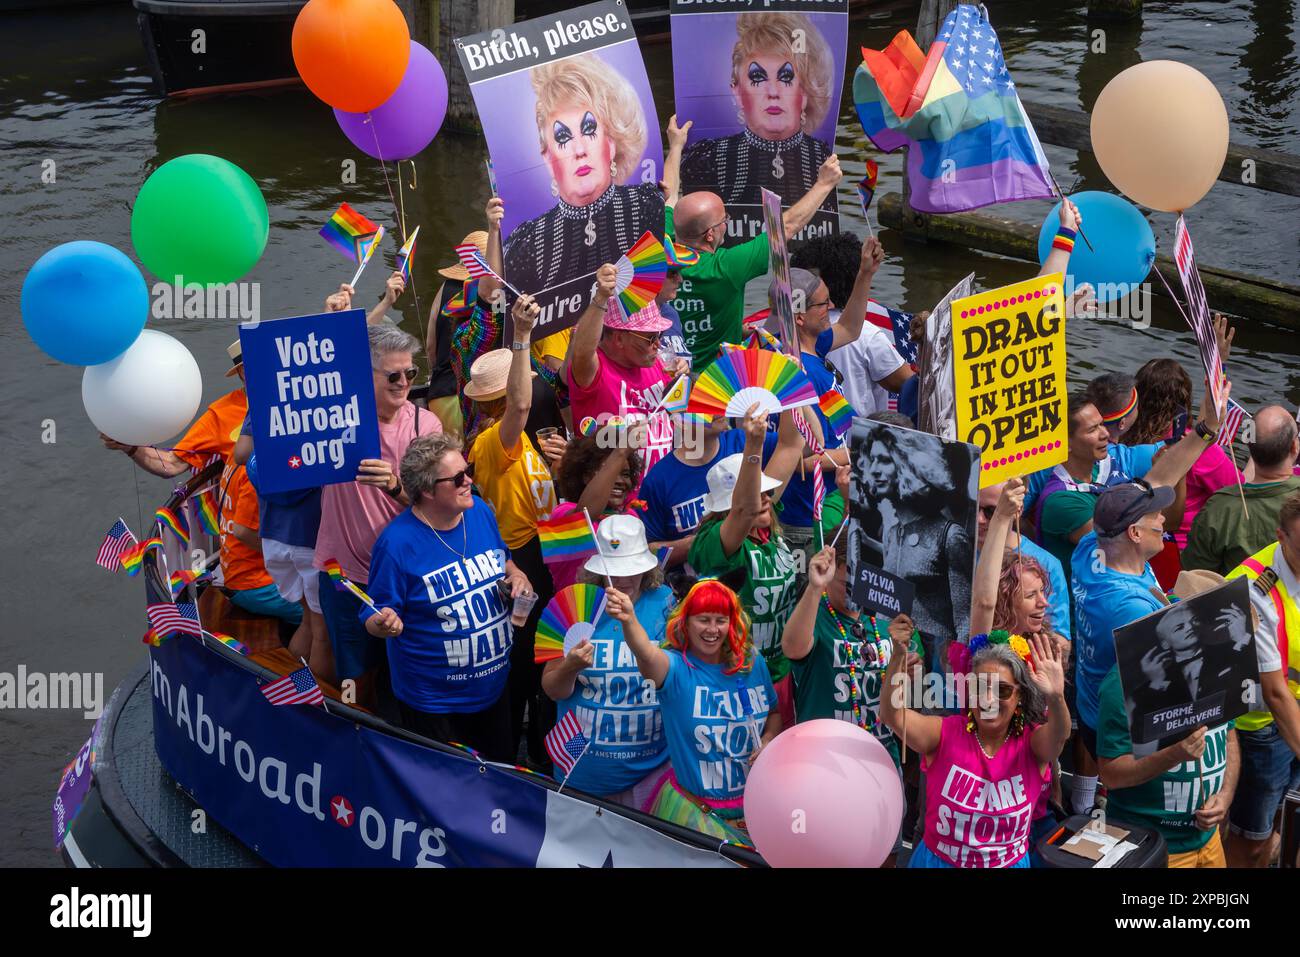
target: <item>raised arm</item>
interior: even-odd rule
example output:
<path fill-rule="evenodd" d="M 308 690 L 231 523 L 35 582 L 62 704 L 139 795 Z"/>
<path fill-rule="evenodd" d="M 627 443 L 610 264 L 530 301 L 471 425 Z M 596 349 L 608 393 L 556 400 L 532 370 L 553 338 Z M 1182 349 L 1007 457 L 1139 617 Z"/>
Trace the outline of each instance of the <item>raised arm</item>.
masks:
<path fill-rule="evenodd" d="M 734 555 L 741 547 L 762 507 L 761 496 L 762 456 L 767 428 L 767 416 L 759 410 L 758 404 L 752 404 L 747 411 L 743 423 L 746 437 L 742 462 L 733 491 L 730 510 L 723 521 L 720 536 L 725 555 Z"/>
<path fill-rule="evenodd" d="M 617 277 L 617 268 L 611 264 L 604 264 L 598 270 L 596 276 L 596 290 L 574 329 L 566 358 L 574 381 L 579 387 L 586 388 L 592 384 L 599 370 L 599 358 L 597 352 L 604 326 L 605 306 L 614 293 Z"/>
<path fill-rule="evenodd" d="M 595 521 L 603 514 L 613 487 L 621 472 L 629 466 L 629 457 L 636 454 L 629 439 L 624 447 L 613 449 L 598 468 L 596 474 L 584 489 L 577 504 L 579 511 L 586 509 Z"/>
<path fill-rule="evenodd" d="M 888 630 L 892 643 L 892 654 L 885 676 L 880 703 L 880 718 L 899 738 L 900 742 L 925 756 L 932 755 L 939 745 L 942 727 L 942 717 L 922 714 L 906 706 L 906 675 L 910 675 L 913 666 L 918 660 L 918 656 L 910 650 L 914 624 L 908 616 L 901 614 L 890 622 Z"/>
<path fill-rule="evenodd" d="M 972 590 L 970 628 L 970 635 L 986 634 L 992 630 L 999 582 L 1002 570 L 1006 540 L 1014 519 L 1022 512 L 1025 489 L 1023 479 L 1014 478 L 1007 481 L 996 506 L 995 513 L 989 524 L 976 568 Z"/>
<path fill-rule="evenodd" d="M 513 323 L 513 339 L 511 359 L 506 388 L 506 407 L 499 430 L 500 443 L 508 451 L 514 449 L 522 434 L 531 409 L 533 391 L 531 378 L 530 355 L 530 339 L 531 331 L 540 313 L 540 308 L 529 294 L 525 293 L 516 300 L 512 309 Z"/>
<path fill-rule="evenodd" d="M 669 659 L 665 651 L 650 640 L 645 630 L 636 617 L 633 605 L 627 595 L 615 588 L 608 588 L 606 592 L 606 613 L 622 624 L 624 641 L 633 652 L 640 674 L 654 683 L 657 688 L 662 686 L 669 671 Z"/>
<path fill-rule="evenodd" d="M 1041 764 L 1048 765 L 1057 760 L 1071 731 L 1071 726 L 1067 703 L 1064 696 L 1064 661 L 1055 641 L 1049 635 L 1034 635 L 1031 640 L 1030 679 L 1047 698 L 1047 721 L 1034 730 L 1030 743 L 1035 756 Z"/>
<path fill-rule="evenodd" d="M 1211 444 L 1193 429 L 1167 450 L 1153 464 L 1143 479 L 1153 486 L 1176 486 Z M 1199 420 L 1211 433 L 1217 433 L 1220 426 L 1219 410 L 1215 408 L 1208 387 L 1201 401 Z M 1231 382 L 1225 382 L 1225 401 L 1231 390 Z"/>
<path fill-rule="evenodd" d="M 1130 752 L 1114 758 L 1099 757 L 1098 765 L 1101 779 L 1108 789 L 1117 789 L 1133 787 L 1146 783 L 1185 762 L 1199 760 L 1205 749 L 1206 729 L 1203 725 L 1178 742 L 1139 759 Z"/>
<path fill-rule="evenodd" d="M 675 113 L 670 119 L 666 128 L 666 135 L 669 148 L 665 157 L 662 183 L 665 195 L 665 206 L 674 208 L 680 198 L 680 166 L 683 152 L 693 121 L 687 121 L 684 126 L 678 127 Z"/>
<path fill-rule="evenodd" d="M 855 341 L 860 337 L 866 317 L 873 278 L 884 259 L 883 247 L 873 235 L 863 244 L 858 272 L 848 301 L 844 306 L 840 319 L 833 327 L 833 350 Z"/>
<path fill-rule="evenodd" d="M 826 199 L 836 187 L 842 177 L 839 161 L 837 155 L 831 155 L 823 163 L 819 169 L 816 182 L 803 197 L 784 212 L 783 220 L 786 239 L 791 240 L 802 228 L 808 224 Z"/>
<path fill-rule="evenodd" d="M 764 471 L 770 477 L 782 484 L 772 492 L 773 502 L 779 501 L 783 495 L 791 478 L 798 469 L 806 446 L 802 437 L 795 426 L 794 416 L 804 414 L 802 409 L 790 409 L 782 412 L 779 418 L 778 443 Z M 814 415 L 805 417 L 811 423 L 814 433 L 820 436 L 820 426 Z"/>
<path fill-rule="evenodd" d="M 819 603 L 824 592 L 834 576 L 836 568 L 834 548 L 826 547 L 811 557 L 808 566 L 808 584 L 785 625 L 781 638 L 782 652 L 789 660 L 802 660 L 812 651 L 815 640 L 814 633 Z"/>
<path fill-rule="evenodd" d="M 498 197 L 491 197 L 485 207 L 485 214 L 487 222 L 487 238 L 485 258 L 490 268 L 499 276 L 504 276 L 503 253 L 501 229 L 501 222 L 504 216 L 504 201 Z M 495 305 L 498 294 L 504 291 L 496 278 L 489 274 L 481 277 L 478 281 L 478 298 L 483 302 Z"/>
<path fill-rule="evenodd" d="M 1057 272 L 1066 273 L 1071 255 L 1072 248 L 1064 248 L 1054 243 L 1052 249 L 1037 275 L 1041 277 Z M 1076 206 L 1067 198 L 1062 197 L 1060 216 L 1060 228 L 1069 232 L 1071 241 L 1081 225 L 1081 216 Z"/>

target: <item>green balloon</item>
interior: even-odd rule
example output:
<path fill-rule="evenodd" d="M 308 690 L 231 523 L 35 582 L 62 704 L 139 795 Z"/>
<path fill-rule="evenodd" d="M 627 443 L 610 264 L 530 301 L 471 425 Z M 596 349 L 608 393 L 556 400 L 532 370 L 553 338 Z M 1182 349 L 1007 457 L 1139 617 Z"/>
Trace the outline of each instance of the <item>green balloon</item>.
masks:
<path fill-rule="evenodd" d="M 239 167 L 222 158 L 206 154 L 188 154 L 168 161 L 150 176 L 139 191 L 131 217 L 132 242 L 141 262 L 154 274 L 168 283 L 181 276 L 184 282 L 223 283 L 239 280 L 260 260 L 269 235 L 269 218 L 265 201 L 255 181 Z"/>

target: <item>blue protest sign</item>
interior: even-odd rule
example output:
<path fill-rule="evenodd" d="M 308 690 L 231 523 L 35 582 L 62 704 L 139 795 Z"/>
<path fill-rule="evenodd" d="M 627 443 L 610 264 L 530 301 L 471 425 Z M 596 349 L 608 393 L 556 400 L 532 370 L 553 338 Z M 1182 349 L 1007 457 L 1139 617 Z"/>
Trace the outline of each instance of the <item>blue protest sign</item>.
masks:
<path fill-rule="evenodd" d="M 253 438 L 257 454 L 260 490 L 276 492 L 354 481 L 360 460 L 379 457 L 379 433 L 365 311 L 359 310 L 280 319 L 241 326 L 240 333 Z"/>

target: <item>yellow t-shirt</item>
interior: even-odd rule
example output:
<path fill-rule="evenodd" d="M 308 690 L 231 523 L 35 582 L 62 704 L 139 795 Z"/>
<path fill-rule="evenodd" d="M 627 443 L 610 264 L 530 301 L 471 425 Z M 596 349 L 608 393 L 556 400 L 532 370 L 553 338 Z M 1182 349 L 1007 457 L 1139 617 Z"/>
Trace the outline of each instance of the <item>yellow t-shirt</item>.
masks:
<path fill-rule="evenodd" d="M 479 434 L 470 452 L 468 460 L 474 467 L 474 479 L 484 497 L 494 507 L 502 537 L 508 547 L 514 549 L 524 546 L 537 534 L 537 522 L 548 517 L 557 504 L 552 478 L 544 458 L 535 448 L 526 433 L 522 433 L 519 441 L 513 449 L 507 450 L 502 446 L 499 421 Z"/>
<path fill-rule="evenodd" d="M 552 356 L 562 361 L 566 355 L 572 335 L 572 327 L 545 337 L 533 343 L 531 347 L 531 353 L 538 363 L 545 364 L 546 356 Z"/>

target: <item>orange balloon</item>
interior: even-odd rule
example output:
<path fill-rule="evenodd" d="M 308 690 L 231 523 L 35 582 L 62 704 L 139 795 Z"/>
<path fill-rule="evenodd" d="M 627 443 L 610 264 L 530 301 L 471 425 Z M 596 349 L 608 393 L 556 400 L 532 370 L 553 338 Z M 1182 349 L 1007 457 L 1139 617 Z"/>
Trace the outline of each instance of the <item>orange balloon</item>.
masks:
<path fill-rule="evenodd" d="M 1229 138 L 1229 119 L 1221 96 L 1209 79 L 1192 67 L 1176 61 L 1164 60 L 1140 63 L 1119 73 L 1108 83 L 1096 101 L 1091 117 L 1091 141 L 1098 163 L 1114 185 L 1136 203 L 1165 212 L 1182 212 L 1200 200 L 1215 183 L 1225 161 Z"/>
<path fill-rule="evenodd" d="M 347 112 L 360 113 L 376 108 L 389 99 L 398 88 L 405 73 L 410 55 L 410 35 L 406 19 L 393 0 L 310 0 L 300 11 L 295 22 L 292 37 L 293 57 L 300 76 L 311 91 L 328 105 Z"/>

